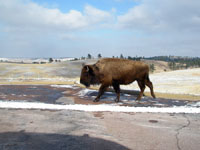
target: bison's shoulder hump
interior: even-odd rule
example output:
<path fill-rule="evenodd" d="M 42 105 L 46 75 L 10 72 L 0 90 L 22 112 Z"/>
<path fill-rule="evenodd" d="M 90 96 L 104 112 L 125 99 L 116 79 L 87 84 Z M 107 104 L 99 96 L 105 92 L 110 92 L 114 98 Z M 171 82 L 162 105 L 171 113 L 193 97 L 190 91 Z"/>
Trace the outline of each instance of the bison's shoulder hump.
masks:
<path fill-rule="evenodd" d="M 98 64 L 112 64 L 110 63 L 119 64 L 132 64 L 145 65 L 145 63 L 141 61 L 137 61 L 125 59 L 113 58 L 102 58 L 104 59 L 100 59 L 97 63 Z"/>
<path fill-rule="evenodd" d="M 147 66 L 144 62 L 140 61 L 135 61 L 126 59 L 110 58 L 104 58 L 102 59 L 101 59 L 95 64 L 99 69 L 100 70 L 102 71 L 106 69 L 107 70 L 120 69 L 124 68 L 122 69 L 128 69 L 132 68 L 132 69 L 136 68 L 134 69 L 139 68 L 148 68 L 148 64 Z"/>

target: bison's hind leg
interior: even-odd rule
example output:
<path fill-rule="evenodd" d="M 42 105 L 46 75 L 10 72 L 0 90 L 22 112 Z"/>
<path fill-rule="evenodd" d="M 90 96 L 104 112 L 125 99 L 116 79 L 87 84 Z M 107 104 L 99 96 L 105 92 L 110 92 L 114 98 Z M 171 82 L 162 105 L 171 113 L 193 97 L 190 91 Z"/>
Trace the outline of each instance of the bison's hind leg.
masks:
<path fill-rule="evenodd" d="M 151 94 L 153 98 L 156 98 L 155 93 L 154 95 L 153 85 L 151 81 L 150 82 L 149 77 L 145 82 L 146 85 L 150 88 Z"/>

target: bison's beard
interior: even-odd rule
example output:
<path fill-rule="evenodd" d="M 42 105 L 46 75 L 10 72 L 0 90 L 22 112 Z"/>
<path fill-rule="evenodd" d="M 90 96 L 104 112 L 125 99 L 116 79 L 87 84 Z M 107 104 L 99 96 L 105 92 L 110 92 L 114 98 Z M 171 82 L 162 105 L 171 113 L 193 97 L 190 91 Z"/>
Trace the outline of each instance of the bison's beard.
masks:
<path fill-rule="evenodd" d="M 92 80 L 91 78 L 90 82 L 81 82 L 81 84 L 85 85 L 87 88 L 91 86 L 89 85 L 96 85 L 101 84 L 97 81 L 99 80 Z"/>
<path fill-rule="evenodd" d="M 87 78 L 87 80 L 80 79 L 80 83 L 86 86 L 86 87 L 90 87 L 90 85 L 96 85 L 100 84 L 99 79 L 94 76 L 90 76 L 90 78 Z"/>
<path fill-rule="evenodd" d="M 95 85 L 99 85 L 100 83 L 99 79 L 96 77 L 94 75 L 91 79 L 90 84 Z"/>
<path fill-rule="evenodd" d="M 90 85 L 89 83 L 84 83 L 84 84 L 87 88 L 91 86 Z"/>

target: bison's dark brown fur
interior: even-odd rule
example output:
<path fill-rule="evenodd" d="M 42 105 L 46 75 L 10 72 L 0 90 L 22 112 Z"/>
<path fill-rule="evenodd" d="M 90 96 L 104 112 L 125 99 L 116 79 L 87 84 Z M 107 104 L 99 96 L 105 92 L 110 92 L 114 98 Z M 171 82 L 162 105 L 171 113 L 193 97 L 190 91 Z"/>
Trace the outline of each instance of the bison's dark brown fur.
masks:
<path fill-rule="evenodd" d="M 118 102 L 120 97 L 120 84 L 122 84 L 126 85 L 131 83 L 135 81 L 136 80 L 139 86 L 141 91 L 138 97 L 137 96 L 137 100 L 140 100 L 142 96 L 145 89 L 145 85 L 146 85 L 150 88 L 152 97 L 156 98 L 155 97 L 155 96 L 152 83 L 149 78 L 149 66 L 146 64 L 140 61 L 135 61 L 123 59 L 107 58 L 106 58 L 99 60 L 96 64 L 90 65 L 84 65 L 82 69 L 80 80 L 80 83 L 84 84 L 87 87 L 91 85 L 92 84 L 101 84 L 98 95 L 94 101 L 95 102 L 99 101 L 99 100 L 101 96 L 109 86 L 113 86 L 114 89 L 117 94 L 116 102 Z"/>

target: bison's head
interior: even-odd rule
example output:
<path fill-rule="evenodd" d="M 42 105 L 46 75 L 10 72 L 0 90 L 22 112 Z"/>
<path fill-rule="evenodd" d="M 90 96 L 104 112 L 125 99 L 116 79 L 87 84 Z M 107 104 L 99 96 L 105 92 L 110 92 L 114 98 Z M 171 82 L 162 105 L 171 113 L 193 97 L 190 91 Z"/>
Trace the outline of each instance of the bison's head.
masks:
<path fill-rule="evenodd" d="M 97 69 L 98 68 L 94 65 L 84 65 L 81 72 L 80 83 L 86 86 L 87 87 L 88 87 L 92 84 L 97 84 L 98 80 L 96 73 Z"/>

